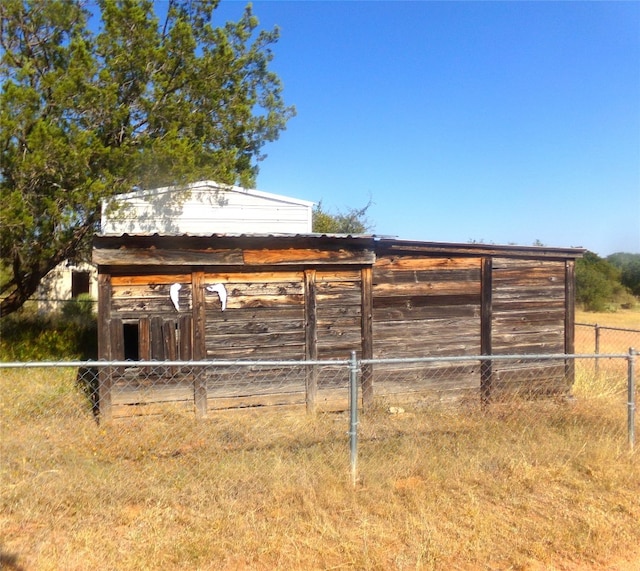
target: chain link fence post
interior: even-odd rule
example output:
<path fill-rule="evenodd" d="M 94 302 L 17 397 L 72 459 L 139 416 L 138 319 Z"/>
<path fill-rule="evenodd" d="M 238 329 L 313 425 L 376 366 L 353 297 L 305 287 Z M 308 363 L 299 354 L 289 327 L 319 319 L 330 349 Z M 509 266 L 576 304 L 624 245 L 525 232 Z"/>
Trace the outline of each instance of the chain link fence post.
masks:
<path fill-rule="evenodd" d="M 349 436 L 350 444 L 350 459 L 351 477 L 352 485 L 355 487 L 357 479 L 357 440 L 358 410 L 358 362 L 356 356 L 356 352 L 352 350 L 349 365 L 349 378 L 350 396 L 349 400 L 350 418 Z"/>
<path fill-rule="evenodd" d="M 628 440 L 630 448 L 633 451 L 635 444 L 635 360 L 636 352 L 634 348 L 629 348 L 628 365 Z"/>
<path fill-rule="evenodd" d="M 595 342 L 594 347 L 594 351 L 596 355 L 600 355 L 600 326 L 596 323 L 594 326 Z M 599 368 L 600 362 L 599 357 L 596 357 L 595 362 L 595 373 L 597 377 L 599 374 Z"/>

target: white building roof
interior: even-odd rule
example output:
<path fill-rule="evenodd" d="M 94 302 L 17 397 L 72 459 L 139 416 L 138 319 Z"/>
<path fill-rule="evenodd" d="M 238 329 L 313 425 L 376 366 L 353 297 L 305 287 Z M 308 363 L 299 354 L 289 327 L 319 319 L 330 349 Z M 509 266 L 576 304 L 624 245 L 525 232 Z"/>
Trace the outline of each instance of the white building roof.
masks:
<path fill-rule="evenodd" d="M 201 181 L 181 187 L 168 187 L 130 192 L 116 196 L 111 201 L 103 203 L 101 231 L 103 235 L 137 234 L 190 235 L 205 235 L 231 233 L 264 233 L 295 234 L 310 233 L 312 229 L 312 202 L 252 189 L 222 184 L 212 181 Z"/>

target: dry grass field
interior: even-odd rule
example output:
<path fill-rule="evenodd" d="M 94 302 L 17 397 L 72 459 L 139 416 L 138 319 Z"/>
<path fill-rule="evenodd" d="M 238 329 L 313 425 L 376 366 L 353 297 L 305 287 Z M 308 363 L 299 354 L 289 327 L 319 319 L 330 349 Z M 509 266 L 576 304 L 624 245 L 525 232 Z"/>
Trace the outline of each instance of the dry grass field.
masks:
<path fill-rule="evenodd" d="M 6 370 L 0 370 L 0 567 L 4 570 L 128 570 L 413 569 L 628 570 L 640 568 L 640 460 L 627 446 L 625 400 L 620 388 L 581 374 L 576 389 L 580 396 L 575 403 L 542 402 L 484 410 L 469 406 L 464 409 L 408 408 L 404 414 L 389 415 L 384 406 L 361 416 L 358 482 L 353 488 L 349 471 L 348 420 L 343 412 L 310 416 L 300 413 L 268 412 L 219 413 L 200 423 L 177 412 L 154 418 L 133 419 L 108 426 L 96 425 L 84 396 L 75 385 L 75 370 Z"/>
<path fill-rule="evenodd" d="M 592 312 L 576 311 L 576 324 L 583 324 L 598 325 L 603 327 L 600 334 L 600 353 L 626 353 L 631 346 L 640 352 L 640 307 L 634 309 L 620 310 L 616 312 Z M 593 353 L 595 349 L 594 327 L 586 327 L 578 325 L 576 329 L 576 353 Z M 630 330 L 635 330 L 638 332 L 613 330 L 605 329 L 608 327 Z"/>

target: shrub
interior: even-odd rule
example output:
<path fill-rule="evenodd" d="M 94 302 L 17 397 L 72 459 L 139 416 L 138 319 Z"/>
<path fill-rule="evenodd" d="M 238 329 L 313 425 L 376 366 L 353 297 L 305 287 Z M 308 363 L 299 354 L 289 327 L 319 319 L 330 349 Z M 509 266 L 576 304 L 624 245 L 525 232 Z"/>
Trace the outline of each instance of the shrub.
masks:
<path fill-rule="evenodd" d="M 97 358 L 97 322 L 92 310 L 93 301 L 86 297 L 67 302 L 59 315 L 47 316 L 25 313 L 21 314 L 15 313 L 4 317 L 0 322 L 0 361 L 26 361 L 88 359 Z"/>

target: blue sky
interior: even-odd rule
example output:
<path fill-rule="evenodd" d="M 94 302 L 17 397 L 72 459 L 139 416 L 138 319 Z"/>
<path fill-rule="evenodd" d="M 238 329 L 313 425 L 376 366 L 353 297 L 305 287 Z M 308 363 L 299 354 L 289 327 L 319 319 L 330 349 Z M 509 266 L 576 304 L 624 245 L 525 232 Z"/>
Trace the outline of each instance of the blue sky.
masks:
<path fill-rule="evenodd" d="M 270 1 L 252 3 L 262 28 L 281 27 L 272 67 L 284 82 L 285 101 L 296 106 L 298 112 L 278 141 L 268 145 L 256 186 L 263 190 L 321 202 L 327 210 L 343 210 L 373 202 L 368 214 L 374 233 L 428 241 L 532 244 L 536 239 L 549 246 L 583 246 L 603 256 L 617 251 L 640 252 L 640 2 L 456 2 Z M 224 0 L 213 17 L 219 20 L 238 19 L 246 2 Z"/>

